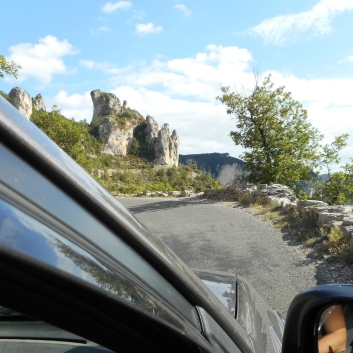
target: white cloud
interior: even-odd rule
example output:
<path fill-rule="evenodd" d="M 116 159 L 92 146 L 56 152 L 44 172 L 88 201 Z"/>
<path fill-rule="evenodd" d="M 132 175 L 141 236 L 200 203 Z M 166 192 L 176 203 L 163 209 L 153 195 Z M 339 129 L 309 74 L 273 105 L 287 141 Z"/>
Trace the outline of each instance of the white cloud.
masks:
<path fill-rule="evenodd" d="M 113 66 L 107 62 L 98 63 L 94 61 L 90 60 L 82 60 L 78 63 L 82 66 L 88 69 L 96 69 L 104 72 L 108 74 L 118 74 L 126 70 L 126 68 L 124 69 L 120 69 Z"/>
<path fill-rule="evenodd" d="M 107 27 L 103 26 L 99 28 L 99 31 L 105 32 L 109 32 L 111 30 Z"/>
<path fill-rule="evenodd" d="M 139 10 L 137 11 L 133 11 L 133 16 L 132 18 L 136 20 L 140 20 L 140 21 L 144 19 L 146 16 L 146 12 L 143 10 Z"/>
<path fill-rule="evenodd" d="M 235 127 L 235 122 L 226 113 L 226 109 L 215 98 L 220 93 L 220 85 L 240 90 L 253 87 L 254 82 L 251 71 L 252 55 L 248 50 L 235 47 L 227 47 L 210 45 L 193 57 L 168 60 L 159 58 L 148 64 L 144 63 L 133 66 L 119 68 L 105 62 L 99 63 L 87 60 L 80 63 L 88 69 L 98 69 L 111 75 L 110 85 L 112 90 L 122 101 L 127 100 L 130 107 L 137 110 L 145 117 L 148 113 L 155 118 L 160 126 L 167 121 L 171 128 L 178 131 L 181 141 L 181 153 L 229 152 L 232 156 L 239 157 L 242 148 L 236 147 L 228 135 Z M 349 146 L 353 146 L 353 104 L 351 96 L 353 77 L 344 79 L 305 79 L 290 75 L 284 75 L 275 71 L 271 74 L 276 85 L 286 85 L 286 91 L 292 92 L 293 98 L 301 102 L 308 111 L 309 120 L 325 135 L 325 142 L 331 142 L 334 136 L 344 133 L 350 133 Z M 60 106 L 65 102 L 65 109 L 72 112 L 82 110 L 81 117 L 85 116 L 88 121 L 92 118 L 93 106 L 89 99 L 72 108 L 69 104 L 71 96 L 61 93 L 62 100 L 55 103 Z M 343 162 L 347 162 L 353 151 L 352 147 L 344 150 L 342 156 Z M 79 102 L 79 98 L 73 95 L 72 102 Z"/>
<path fill-rule="evenodd" d="M 22 67 L 19 72 L 18 80 L 22 81 L 32 77 L 40 81 L 41 83 L 46 84 L 50 83 L 53 75 L 58 74 L 64 74 L 68 72 L 67 67 L 66 67 L 62 58 L 67 55 L 72 55 L 77 53 L 71 44 L 66 40 L 59 41 L 56 37 L 49 35 L 40 39 L 38 44 L 24 43 L 17 44 L 10 47 L 9 50 L 11 54 L 7 59 L 14 62 Z"/>
<path fill-rule="evenodd" d="M 261 37 L 263 39 L 265 44 L 281 45 L 287 43 L 294 42 L 298 40 L 302 33 L 309 32 L 314 36 L 320 36 L 331 32 L 332 30 L 331 24 L 333 17 L 345 11 L 349 11 L 353 9 L 353 0 L 320 0 L 314 7 L 307 11 L 296 14 L 282 15 L 267 19 L 258 25 L 247 30 L 246 33 L 252 35 Z"/>
<path fill-rule="evenodd" d="M 186 16 L 190 16 L 191 14 L 191 10 L 186 7 L 185 5 L 181 4 L 178 4 L 174 5 L 174 9 L 175 8 L 179 10 Z"/>
<path fill-rule="evenodd" d="M 80 63 L 80 65 L 90 69 L 92 69 L 96 67 L 96 63 L 94 61 L 90 60 L 81 60 Z"/>
<path fill-rule="evenodd" d="M 107 2 L 102 8 L 102 12 L 106 13 L 110 13 L 114 12 L 119 9 L 126 10 L 132 6 L 132 3 L 129 1 L 119 1 L 114 3 L 110 2 Z"/>
<path fill-rule="evenodd" d="M 106 27 L 107 26 L 104 26 L 100 27 L 100 28 L 96 30 L 92 29 L 90 29 L 90 32 L 89 30 L 91 36 L 97 36 L 102 32 L 106 32 L 104 33 L 110 32 L 110 28 Z"/>
<path fill-rule="evenodd" d="M 73 118 L 78 121 L 86 119 L 87 121 L 91 121 L 93 114 L 93 106 L 92 101 L 90 95 L 90 91 L 88 91 L 83 94 L 75 94 L 69 95 L 67 91 L 61 90 L 55 96 L 53 100 L 53 104 L 58 106 L 58 108 L 62 110 L 63 115 L 68 118 Z"/>
<path fill-rule="evenodd" d="M 136 24 L 136 31 L 137 33 L 142 35 L 146 34 L 162 32 L 163 28 L 160 26 L 155 26 L 152 22 L 145 24 Z"/>
<path fill-rule="evenodd" d="M 195 57 L 189 58 L 177 59 L 166 61 L 156 60 L 151 64 L 125 68 L 121 73 L 114 78 L 117 83 L 129 85 L 133 82 L 133 87 L 142 87 L 160 90 L 166 94 L 175 97 L 181 97 L 189 99 L 197 99 L 205 101 L 213 101 L 220 91 L 220 82 L 224 85 L 232 85 L 236 80 L 242 82 L 251 80 L 252 75 L 246 72 L 252 60 L 252 56 L 248 50 L 235 47 L 226 47 L 209 45 L 204 52 L 198 53 Z"/>
<path fill-rule="evenodd" d="M 349 56 L 342 60 L 339 60 L 338 63 L 339 64 L 345 63 L 353 61 L 353 55 L 352 55 L 350 56 Z"/>

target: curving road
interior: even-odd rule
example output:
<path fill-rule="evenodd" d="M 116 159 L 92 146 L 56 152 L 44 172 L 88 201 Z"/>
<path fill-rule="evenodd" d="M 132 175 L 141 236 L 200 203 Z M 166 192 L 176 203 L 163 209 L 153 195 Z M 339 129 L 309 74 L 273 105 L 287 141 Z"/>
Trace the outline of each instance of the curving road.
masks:
<path fill-rule="evenodd" d="M 291 301 L 296 294 L 305 289 L 316 284 L 314 265 L 307 261 L 304 255 L 298 251 L 297 246 L 289 241 L 284 240 L 282 234 L 265 223 L 243 211 L 236 204 L 221 203 L 193 198 L 183 199 L 137 198 L 122 198 L 118 200 L 133 213 L 140 222 L 161 239 L 190 267 L 234 272 L 247 278 L 270 305 L 284 316 Z"/>

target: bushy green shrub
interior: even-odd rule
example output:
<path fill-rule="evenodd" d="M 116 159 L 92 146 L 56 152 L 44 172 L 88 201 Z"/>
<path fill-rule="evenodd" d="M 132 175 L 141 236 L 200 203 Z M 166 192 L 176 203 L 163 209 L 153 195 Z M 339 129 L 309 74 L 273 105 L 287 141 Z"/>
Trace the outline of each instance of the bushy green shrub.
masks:
<path fill-rule="evenodd" d="M 88 123 L 84 121 L 78 123 L 73 119 L 68 119 L 61 114 L 61 112 L 55 105 L 51 112 L 33 109 L 33 111 L 30 120 L 36 125 L 48 136 L 63 150 L 75 160 L 79 164 L 88 171 L 91 172 L 93 168 L 94 164 L 91 158 L 89 157 L 85 147 L 89 146 L 92 148 L 97 148 L 96 142 L 95 142 L 93 137 L 88 137 L 89 133 Z M 85 143 L 87 140 L 87 146 Z"/>

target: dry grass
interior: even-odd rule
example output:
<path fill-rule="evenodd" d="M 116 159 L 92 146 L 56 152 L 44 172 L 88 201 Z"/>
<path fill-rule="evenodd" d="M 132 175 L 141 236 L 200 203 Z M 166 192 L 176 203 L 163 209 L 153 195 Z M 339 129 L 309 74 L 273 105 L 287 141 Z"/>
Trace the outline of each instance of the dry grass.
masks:
<path fill-rule="evenodd" d="M 271 222 L 274 227 L 284 231 L 288 231 L 295 237 L 296 241 L 305 243 L 306 246 L 312 248 L 314 252 L 320 256 L 327 255 L 331 255 L 332 259 L 349 265 L 353 264 L 353 256 L 349 248 L 349 241 L 347 238 L 338 227 L 333 227 L 329 229 L 318 229 L 313 219 L 304 216 L 296 210 L 286 213 L 281 212 L 280 206 L 263 205 L 256 203 L 254 204 L 248 204 L 253 214 L 258 215 Z"/>

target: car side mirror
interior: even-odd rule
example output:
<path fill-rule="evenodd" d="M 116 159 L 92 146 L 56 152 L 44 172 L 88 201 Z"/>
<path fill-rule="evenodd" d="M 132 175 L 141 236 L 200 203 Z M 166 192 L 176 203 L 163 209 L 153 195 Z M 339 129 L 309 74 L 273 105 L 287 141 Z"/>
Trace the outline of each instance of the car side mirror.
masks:
<path fill-rule="evenodd" d="M 294 298 L 289 308 L 285 325 L 282 346 L 282 353 L 305 353 L 309 352 L 314 353 L 332 353 L 345 351 L 347 346 L 351 346 L 353 339 L 353 285 L 339 284 L 325 285 L 310 288 L 300 293 Z"/>

